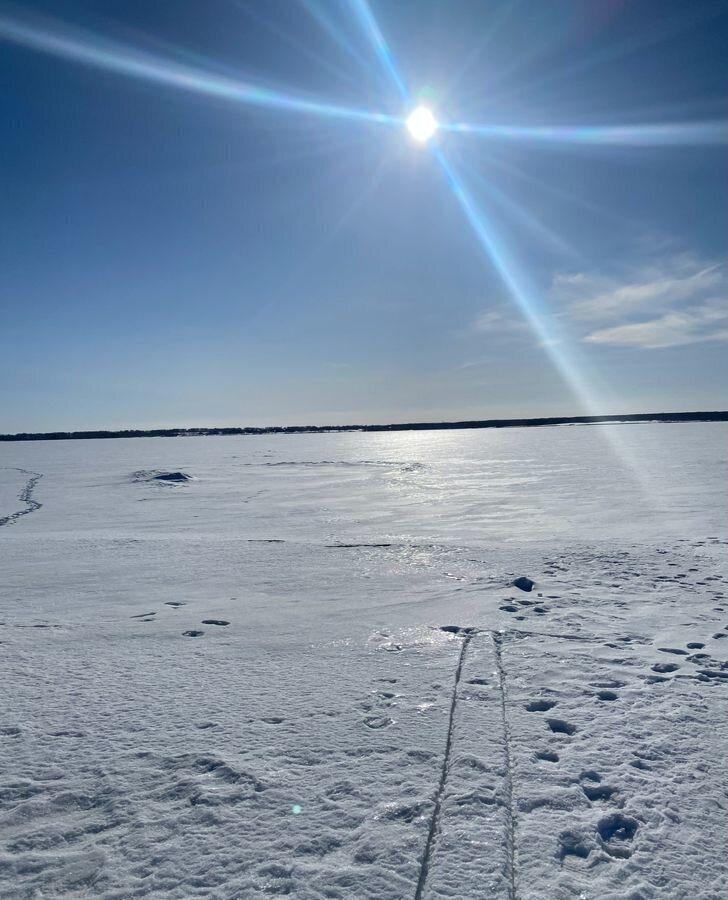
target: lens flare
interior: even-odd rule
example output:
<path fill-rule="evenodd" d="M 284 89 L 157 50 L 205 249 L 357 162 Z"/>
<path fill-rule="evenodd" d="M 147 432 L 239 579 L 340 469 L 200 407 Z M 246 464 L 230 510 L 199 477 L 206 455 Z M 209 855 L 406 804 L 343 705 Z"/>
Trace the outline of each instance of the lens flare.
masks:
<path fill-rule="evenodd" d="M 434 135 L 438 128 L 438 123 L 430 109 L 424 106 L 419 106 L 410 114 L 406 121 L 407 129 L 414 140 L 420 143 L 425 143 Z"/>
<path fill-rule="evenodd" d="M 208 70 L 194 67 L 140 50 L 125 44 L 55 22 L 31 23 L 0 16 L 0 38 L 32 49 L 88 66 L 117 73 L 129 77 L 195 93 L 207 95 L 241 104 L 333 118 L 383 124 L 400 124 L 403 120 L 383 113 L 346 107 L 253 84 Z"/>
<path fill-rule="evenodd" d="M 367 0 L 349 0 L 349 5 L 368 37 L 387 74 L 403 100 L 408 101 L 410 97 L 409 91 L 397 67 L 392 53 L 371 10 Z"/>
<path fill-rule="evenodd" d="M 642 146 L 684 146 L 715 145 L 728 143 L 728 120 L 643 125 L 560 127 L 540 126 L 536 127 L 489 124 L 449 123 L 440 126 L 443 130 L 503 141 L 517 141 L 544 144 L 581 145 Z"/>

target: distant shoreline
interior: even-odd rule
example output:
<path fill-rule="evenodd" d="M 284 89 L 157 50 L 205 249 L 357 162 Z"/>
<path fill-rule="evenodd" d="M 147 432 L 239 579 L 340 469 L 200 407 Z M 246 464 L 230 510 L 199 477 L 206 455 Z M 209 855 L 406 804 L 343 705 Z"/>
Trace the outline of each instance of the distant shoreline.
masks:
<path fill-rule="evenodd" d="M 704 411 L 699 412 L 651 413 L 616 415 L 582 416 L 512 419 L 498 419 L 424 423 L 405 423 L 381 425 L 235 427 L 223 428 L 192 428 L 105 430 L 35 433 L 0 434 L 0 441 L 8 442 L 54 440 L 108 439 L 122 438 L 245 435 L 367 432 L 416 431 L 551 426 L 558 425 L 584 425 L 606 423 L 639 423 L 654 422 L 669 423 L 692 422 L 719 422 L 728 421 L 728 411 Z"/>

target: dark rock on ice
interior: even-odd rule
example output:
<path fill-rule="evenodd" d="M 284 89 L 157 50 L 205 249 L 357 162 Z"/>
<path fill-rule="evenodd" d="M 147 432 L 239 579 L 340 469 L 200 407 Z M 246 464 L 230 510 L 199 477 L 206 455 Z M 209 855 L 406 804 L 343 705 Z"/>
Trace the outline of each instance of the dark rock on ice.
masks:
<path fill-rule="evenodd" d="M 531 579 L 525 576 L 521 576 L 512 581 L 513 586 L 527 592 L 531 592 L 535 584 Z"/>
<path fill-rule="evenodd" d="M 183 472 L 176 471 L 174 472 L 166 472 L 155 475 L 152 480 L 168 482 L 186 482 L 191 480 L 191 476 Z"/>

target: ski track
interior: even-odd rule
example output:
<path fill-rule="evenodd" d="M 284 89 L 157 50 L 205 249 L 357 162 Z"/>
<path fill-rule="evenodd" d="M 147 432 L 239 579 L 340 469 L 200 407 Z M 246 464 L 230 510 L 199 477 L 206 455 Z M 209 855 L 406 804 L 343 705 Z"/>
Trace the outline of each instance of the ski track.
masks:
<path fill-rule="evenodd" d="M 511 747 L 511 737 L 507 711 L 508 702 L 507 691 L 507 677 L 503 662 L 503 643 L 504 633 L 495 631 L 491 633 L 494 647 L 497 669 L 501 711 L 504 738 L 503 747 L 505 760 L 506 774 L 504 786 L 506 797 L 506 828 L 505 845 L 507 864 L 509 892 L 508 900 L 517 900 L 516 888 L 517 862 L 516 830 L 517 826 L 514 784 L 514 765 Z"/>
<path fill-rule="evenodd" d="M 38 481 L 43 477 L 42 473 L 33 472 L 28 470 L 17 467 L 11 467 L 17 471 L 30 476 L 27 482 L 18 495 L 18 500 L 26 504 L 26 508 L 17 511 L 7 516 L 0 518 L 0 527 L 12 524 L 22 517 L 36 511 L 42 507 L 43 504 L 33 499 L 33 491 Z"/>
<path fill-rule="evenodd" d="M 421 865 L 414 900 L 422 900 L 425 891 L 430 862 L 437 835 L 443 795 L 445 789 L 450 762 L 450 755 L 453 741 L 455 712 L 457 704 L 457 698 L 463 666 L 468 647 L 476 632 L 472 631 L 465 634 L 459 655 L 450 707 L 447 734 L 441 774 L 435 795 L 434 805 Z"/>

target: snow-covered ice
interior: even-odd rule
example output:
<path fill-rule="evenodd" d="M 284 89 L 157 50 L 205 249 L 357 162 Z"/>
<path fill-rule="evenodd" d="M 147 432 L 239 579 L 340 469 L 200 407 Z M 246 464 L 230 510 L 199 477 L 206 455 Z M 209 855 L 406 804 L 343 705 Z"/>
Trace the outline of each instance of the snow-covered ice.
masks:
<path fill-rule="evenodd" d="M 502 430 L 0 443 L 0 663 L 4 696 L 0 714 L 0 896 L 18 898 L 295 898 L 558 900 L 562 898 L 716 900 L 726 896 L 728 624 L 725 572 L 728 427 L 722 424 L 648 424 Z M 520 575 L 535 581 L 531 592 L 512 584 Z"/>

